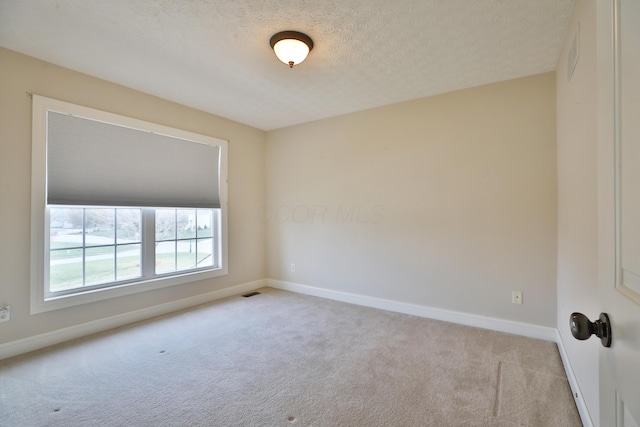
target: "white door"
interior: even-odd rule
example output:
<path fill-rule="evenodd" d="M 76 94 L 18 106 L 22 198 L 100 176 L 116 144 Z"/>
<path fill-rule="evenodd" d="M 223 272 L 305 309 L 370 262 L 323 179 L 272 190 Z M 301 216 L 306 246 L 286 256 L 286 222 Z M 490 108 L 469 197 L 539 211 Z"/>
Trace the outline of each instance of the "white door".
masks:
<path fill-rule="evenodd" d="M 612 347 L 600 349 L 600 427 L 640 427 L 640 0 L 598 0 L 599 104 L 599 266 L 599 287 L 602 312 L 608 313 L 612 329 Z"/>

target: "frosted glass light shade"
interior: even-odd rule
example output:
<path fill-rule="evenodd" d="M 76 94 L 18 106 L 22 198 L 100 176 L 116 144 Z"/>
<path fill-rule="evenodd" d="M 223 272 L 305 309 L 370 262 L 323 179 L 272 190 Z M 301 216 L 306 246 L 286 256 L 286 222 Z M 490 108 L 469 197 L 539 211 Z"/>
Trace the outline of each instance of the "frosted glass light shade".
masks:
<path fill-rule="evenodd" d="M 294 31 L 284 31 L 271 36 L 270 44 L 279 60 L 288 65 L 292 68 L 295 65 L 299 64 L 304 61 L 313 47 L 313 41 L 305 34 Z"/>
<path fill-rule="evenodd" d="M 304 61 L 308 55 L 309 49 L 305 43 L 301 41 L 293 39 L 285 39 L 278 42 L 274 45 L 274 51 L 279 60 L 286 64 L 292 65 L 296 65 Z"/>

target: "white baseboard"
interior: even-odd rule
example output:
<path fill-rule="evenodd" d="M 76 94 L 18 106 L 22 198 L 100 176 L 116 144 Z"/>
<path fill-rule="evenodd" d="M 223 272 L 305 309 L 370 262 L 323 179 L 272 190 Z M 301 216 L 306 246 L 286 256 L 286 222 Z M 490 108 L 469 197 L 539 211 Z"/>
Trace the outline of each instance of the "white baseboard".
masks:
<path fill-rule="evenodd" d="M 557 330 L 554 328 L 507 320 L 424 306 L 344 292 L 320 288 L 272 279 L 267 279 L 267 286 L 278 289 L 304 294 L 370 307 L 444 321 L 487 329 L 555 342 Z"/>
<path fill-rule="evenodd" d="M 220 299 L 255 290 L 266 286 L 267 281 L 262 279 L 257 281 L 250 282 L 170 302 L 88 322 L 6 343 L 0 345 L 0 360 L 29 352 L 95 333 L 137 322 Z"/>
<path fill-rule="evenodd" d="M 560 332 L 556 329 L 556 341 L 570 387 L 580 416 L 584 427 L 593 427 L 594 425 L 589 412 L 581 390 L 574 373 L 565 347 Z"/>

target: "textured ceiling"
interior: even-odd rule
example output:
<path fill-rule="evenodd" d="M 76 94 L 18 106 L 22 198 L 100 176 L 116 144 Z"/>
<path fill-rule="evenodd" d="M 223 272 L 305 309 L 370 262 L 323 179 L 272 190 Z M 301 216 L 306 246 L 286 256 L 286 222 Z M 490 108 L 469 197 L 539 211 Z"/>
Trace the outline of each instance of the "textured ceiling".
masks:
<path fill-rule="evenodd" d="M 0 0 L 0 46 L 91 75 L 262 129 L 268 130 L 464 88 L 555 70 L 574 0 L 158 0 Z M 308 33 L 316 45 L 305 62 L 291 69 L 276 59 L 269 45 L 271 35 L 282 30 L 296 30 Z"/>

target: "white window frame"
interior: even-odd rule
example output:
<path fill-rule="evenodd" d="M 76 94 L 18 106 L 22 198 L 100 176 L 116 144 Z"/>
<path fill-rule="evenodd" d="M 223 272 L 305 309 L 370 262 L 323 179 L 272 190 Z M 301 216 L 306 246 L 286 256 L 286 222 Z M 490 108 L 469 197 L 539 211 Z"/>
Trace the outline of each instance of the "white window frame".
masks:
<path fill-rule="evenodd" d="M 33 95 L 32 145 L 31 223 L 31 240 L 30 305 L 32 314 L 45 312 L 177 285 L 218 277 L 228 274 L 227 178 L 227 157 L 228 141 L 85 107 L 39 96 Z M 47 126 L 46 121 L 47 111 L 54 111 L 76 115 L 118 125 L 216 146 L 220 148 L 220 186 L 219 235 L 214 242 L 219 253 L 218 267 L 197 271 L 179 271 L 169 275 L 165 274 L 112 286 L 86 290 L 79 288 L 76 293 L 56 296 L 47 296 L 46 272 L 49 260 L 48 235 L 49 230 L 47 202 Z"/>

